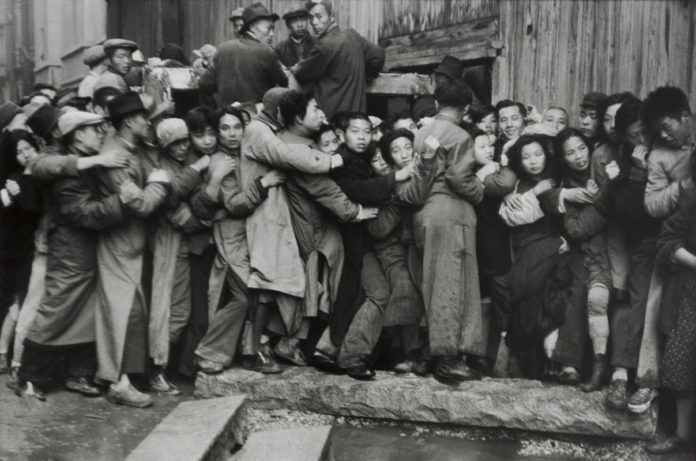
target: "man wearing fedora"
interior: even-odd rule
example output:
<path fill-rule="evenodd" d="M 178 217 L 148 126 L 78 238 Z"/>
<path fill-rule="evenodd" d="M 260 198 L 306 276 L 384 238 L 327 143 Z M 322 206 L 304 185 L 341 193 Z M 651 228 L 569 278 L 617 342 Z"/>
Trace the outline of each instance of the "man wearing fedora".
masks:
<path fill-rule="evenodd" d="M 106 67 L 105 72 L 100 75 L 95 84 L 101 87 L 100 82 L 104 79 L 108 80 L 113 79 L 114 74 L 121 81 L 118 85 L 110 84 L 109 86 L 121 88 L 129 88 L 125 78 L 131 70 L 133 63 L 132 54 L 138 49 L 138 45 L 132 41 L 119 38 L 107 39 L 103 44 L 103 47 L 106 58 Z"/>
<path fill-rule="evenodd" d="M 48 235 L 48 250 L 44 294 L 27 335 L 17 382 L 12 384 L 16 392 L 42 399 L 44 387 L 62 371 L 67 377 L 63 383 L 68 390 L 90 396 L 98 396 L 100 393 L 91 380 L 96 370 L 94 293 L 97 285 L 97 262 L 96 249 L 100 231 L 124 219 L 124 210 L 119 192 L 99 198 L 95 173 L 84 171 L 73 177 L 64 177 L 52 183 L 46 209 L 51 223 L 51 231 Z M 66 146 L 61 147 L 61 154 L 83 158 L 95 156 L 102 146 L 104 134 L 100 126 L 105 121 L 102 117 L 88 112 L 72 111 L 61 116 L 56 123 Z"/>
<path fill-rule="evenodd" d="M 234 102 L 245 103 L 258 103 L 268 89 L 278 86 L 287 86 L 287 78 L 271 46 L 271 42 L 274 32 L 274 23 L 278 20 L 278 16 L 269 12 L 261 3 L 255 3 L 243 10 L 244 24 L 240 32 L 240 38 L 231 40 L 220 45 L 214 59 L 214 67 L 203 74 L 199 82 L 199 88 L 202 94 L 217 94 L 218 106 L 227 107 Z"/>
<path fill-rule="evenodd" d="M 90 70 L 80 83 L 77 93 L 79 97 L 93 98 L 94 87 L 99 77 L 106 69 L 106 56 L 103 45 L 96 45 L 87 49 L 84 54 L 83 60 L 84 64 L 88 66 Z"/>
<path fill-rule="evenodd" d="M 275 50 L 277 55 L 281 62 L 286 68 L 290 68 L 302 59 L 308 56 L 310 51 L 315 44 L 315 40 L 309 32 L 308 25 L 309 13 L 306 8 L 299 8 L 283 14 L 283 19 L 287 27 L 291 31 L 289 37 L 277 44 Z"/>
<path fill-rule="evenodd" d="M 337 24 L 332 0 L 313 0 L 307 2 L 306 6 L 311 18 L 310 23 L 317 37 L 317 43 L 306 58 L 301 60 L 293 67 L 292 72 L 298 83 L 304 86 L 316 84 L 315 95 L 319 104 L 330 120 L 337 112 L 366 112 L 366 91 L 367 79 L 376 77 L 384 64 L 386 52 L 380 47 L 373 44 L 352 29 L 341 30 Z"/>
<path fill-rule="evenodd" d="M 132 386 L 128 375 L 134 373 L 142 374 L 146 371 L 147 351 L 147 305 L 142 282 L 143 266 L 146 243 L 146 218 L 159 208 L 166 198 L 169 179 L 167 173 L 161 170 L 153 170 L 149 173 L 144 161 L 145 153 L 143 142 L 150 132 L 146 109 L 137 93 L 128 92 L 112 99 L 107 105 L 110 117 L 116 131 L 104 143 L 101 152 L 119 151 L 128 153 L 129 164 L 123 168 L 98 171 L 99 193 L 102 198 L 120 193 L 128 218 L 119 225 L 102 231 L 97 249 L 99 272 L 96 307 L 96 329 L 98 364 L 97 378 L 110 384 L 106 397 L 110 402 L 138 407 L 152 406 L 152 399 Z"/>

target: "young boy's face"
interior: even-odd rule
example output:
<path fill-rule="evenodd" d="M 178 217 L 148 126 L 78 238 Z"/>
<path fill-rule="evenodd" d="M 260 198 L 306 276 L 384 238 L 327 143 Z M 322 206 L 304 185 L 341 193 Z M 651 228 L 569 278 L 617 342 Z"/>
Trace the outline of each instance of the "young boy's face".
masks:
<path fill-rule="evenodd" d="M 379 149 L 375 149 L 375 152 L 371 159 L 371 165 L 375 173 L 379 175 L 385 175 L 390 174 L 391 170 L 388 164 L 384 160 Z"/>
<path fill-rule="evenodd" d="M 363 153 L 367 152 L 372 138 L 372 128 L 371 124 L 368 120 L 360 119 L 355 119 L 350 121 L 349 125 L 344 134 L 346 147 L 350 150 L 356 153 Z"/>
<path fill-rule="evenodd" d="M 393 130 L 400 129 L 406 129 L 410 131 L 415 134 L 418 129 L 415 122 L 412 118 L 403 118 L 405 119 L 400 119 L 395 122 L 394 121 Z"/>
<path fill-rule="evenodd" d="M 597 118 L 597 113 L 596 109 L 587 107 L 582 107 L 580 113 L 580 125 L 579 129 L 587 139 L 594 139 L 597 137 L 598 133 L 599 122 Z"/>
<path fill-rule="evenodd" d="M 211 155 L 215 152 L 217 145 L 217 134 L 214 128 L 208 125 L 203 131 L 193 132 L 191 133 L 190 137 L 193 148 L 199 155 Z"/>
<path fill-rule="evenodd" d="M 493 161 L 495 137 L 487 134 L 477 136 L 474 140 L 474 158 L 477 165 L 484 165 Z"/>
<path fill-rule="evenodd" d="M 491 113 L 481 119 L 481 121 L 476 124 L 477 128 L 478 128 L 490 135 L 495 135 L 496 124 L 495 113 Z"/>
<path fill-rule="evenodd" d="M 618 140 L 617 135 L 615 129 L 615 117 L 616 113 L 621 106 L 621 104 L 613 104 L 608 106 L 605 113 L 603 121 L 603 125 L 606 133 L 609 139 L 614 142 Z"/>
<path fill-rule="evenodd" d="M 542 123 L 549 126 L 554 128 L 558 132 L 564 129 L 568 126 L 568 121 L 566 113 L 564 111 L 557 109 L 548 109 L 544 114 L 542 119 Z"/>
<path fill-rule="evenodd" d="M 666 146 L 678 149 L 685 145 L 689 140 L 691 136 L 690 122 L 690 118 L 687 114 L 683 114 L 675 118 L 671 116 L 666 116 L 659 118 L 656 124 L 656 129 L 660 139 Z"/>
<path fill-rule="evenodd" d="M 321 134 L 319 141 L 319 149 L 323 152 L 329 154 L 335 154 L 338 150 L 340 142 L 338 137 L 334 131 L 329 130 Z"/>
<path fill-rule="evenodd" d="M 170 156 L 177 161 L 181 162 L 185 160 L 190 146 L 190 142 L 188 138 L 176 141 L 168 146 L 167 150 Z"/>

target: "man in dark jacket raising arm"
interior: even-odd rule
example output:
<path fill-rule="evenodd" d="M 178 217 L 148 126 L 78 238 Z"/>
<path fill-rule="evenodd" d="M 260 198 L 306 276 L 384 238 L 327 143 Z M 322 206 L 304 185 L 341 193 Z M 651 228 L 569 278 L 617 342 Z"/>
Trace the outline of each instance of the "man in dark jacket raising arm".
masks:
<path fill-rule="evenodd" d="M 294 66 L 292 72 L 298 83 L 304 86 L 316 84 L 315 94 L 319 105 L 330 119 L 339 111 L 366 113 L 366 79 L 376 77 L 384 64 L 385 54 L 383 49 L 373 44 L 352 29 L 341 30 L 337 24 L 333 12 L 332 0 L 307 1 L 307 8 L 311 16 L 310 23 L 317 37 L 317 43 L 308 56 Z"/>

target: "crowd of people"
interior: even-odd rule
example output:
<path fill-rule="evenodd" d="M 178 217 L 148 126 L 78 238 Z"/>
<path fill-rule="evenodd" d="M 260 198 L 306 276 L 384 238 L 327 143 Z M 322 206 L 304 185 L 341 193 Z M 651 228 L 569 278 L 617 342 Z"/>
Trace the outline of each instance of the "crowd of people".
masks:
<path fill-rule="evenodd" d="M 237 366 L 263 373 L 281 373 L 283 366 L 312 366 L 360 380 L 373 380 L 375 367 L 433 378 L 452 385 L 484 375 L 548 380 L 606 394 L 605 405 L 613 411 L 647 412 L 660 388 L 677 398 L 677 433 L 649 447 L 658 453 L 680 449 L 689 439 L 696 387 L 696 196 L 691 179 L 696 127 L 686 94 L 676 87 L 659 87 L 642 100 L 630 93 L 588 93 L 576 108 L 549 107 L 540 114 L 533 106 L 509 100 L 483 105 L 462 80 L 462 62 L 448 56 L 435 71 L 435 95 L 418 98 L 411 111 L 381 119 L 367 113 L 366 84 L 384 66 L 384 51 L 352 30 L 338 27 L 330 0 L 316 0 L 284 16 L 291 37 L 271 48 L 276 16 L 259 3 L 235 12 L 230 19 L 237 37 L 217 47 L 208 44 L 195 52 L 202 104 L 177 118 L 172 105 L 132 91 L 134 41 L 112 38 L 84 53 L 90 72 L 75 91 L 40 85 L 23 102 L 0 104 L 0 296 L 0 369 L 18 394 L 42 399 L 55 383 L 88 396 L 105 395 L 110 402 L 144 408 L 154 403 L 150 393 L 179 395 L 169 374 L 218 373 Z"/>

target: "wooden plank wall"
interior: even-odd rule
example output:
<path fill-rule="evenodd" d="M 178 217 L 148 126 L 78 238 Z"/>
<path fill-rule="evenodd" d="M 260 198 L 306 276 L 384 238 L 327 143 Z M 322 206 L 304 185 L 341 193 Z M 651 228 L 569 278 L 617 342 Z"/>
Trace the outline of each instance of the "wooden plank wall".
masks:
<path fill-rule="evenodd" d="M 668 84 L 679 86 L 692 96 L 692 104 L 696 102 L 696 40 L 696 2 L 685 0 L 580 0 L 576 1 L 556 0 L 500 0 L 500 30 L 505 49 L 502 56 L 495 59 L 493 73 L 493 101 L 509 97 L 536 105 L 540 109 L 556 103 L 575 113 L 583 94 L 594 89 L 605 92 L 631 91 L 643 98 L 657 86 Z"/>

